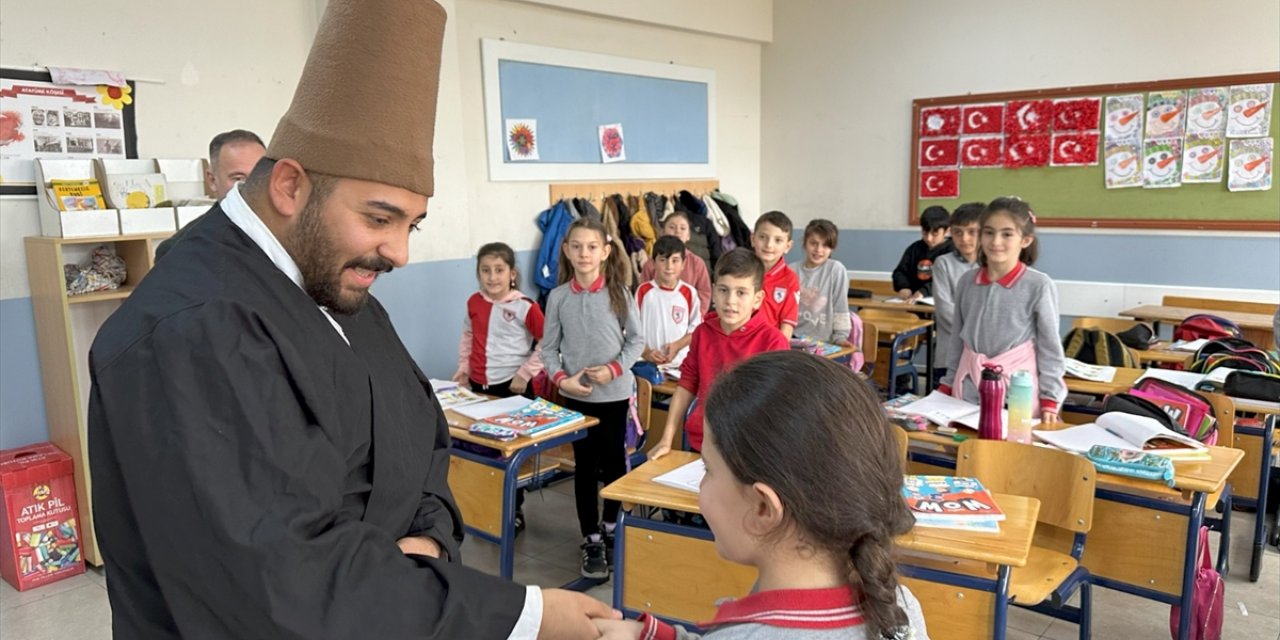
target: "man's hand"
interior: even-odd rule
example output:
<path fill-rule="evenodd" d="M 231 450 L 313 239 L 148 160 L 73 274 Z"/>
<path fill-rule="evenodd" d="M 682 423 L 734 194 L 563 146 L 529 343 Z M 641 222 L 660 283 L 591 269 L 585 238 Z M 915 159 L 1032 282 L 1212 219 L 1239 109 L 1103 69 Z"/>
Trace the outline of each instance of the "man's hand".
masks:
<path fill-rule="evenodd" d="M 611 620 L 621 620 L 621 613 L 593 598 L 580 593 L 559 589 L 543 589 L 543 617 L 538 636 L 539 640 L 578 640 L 595 640 L 601 635 L 594 623 L 592 619 Z"/>
<path fill-rule="evenodd" d="M 410 536 L 397 540 L 397 545 L 404 554 L 409 555 L 418 555 L 436 558 L 440 558 L 442 554 L 442 550 L 438 543 L 433 539 L 423 536 Z"/>

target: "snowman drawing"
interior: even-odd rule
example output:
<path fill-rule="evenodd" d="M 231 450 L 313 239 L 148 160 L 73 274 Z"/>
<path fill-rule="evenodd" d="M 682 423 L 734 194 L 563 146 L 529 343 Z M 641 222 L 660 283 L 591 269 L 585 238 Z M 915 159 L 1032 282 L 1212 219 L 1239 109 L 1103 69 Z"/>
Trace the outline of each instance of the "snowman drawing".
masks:
<path fill-rule="evenodd" d="M 1261 181 L 1267 172 L 1266 163 L 1267 157 L 1255 152 L 1250 152 L 1233 159 L 1233 171 L 1238 181 L 1249 182 L 1251 183 Z"/>
<path fill-rule="evenodd" d="M 1188 162 L 1184 172 L 1187 176 L 1202 176 L 1212 174 L 1220 161 L 1221 155 L 1218 149 L 1209 145 L 1198 145 L 1188 150 L 1187 154 Z"/>
<path fill-rule="evenodd" d="M 1131 109 L 1122 109 L 1108 113 L 1108 137 L 1115 138 L 1126 137 L 1136 132 L 1141 123 L 1138 111 Z"/>
<path fill-rule="evenodd" d="M 1117 181 L 1123 181 L 1134 176 L 1140 165 L 1137 161 L 1136 154 L 1128 150 L 1125 150 L 1113 153 L 1107 158 L 1107 172 Z"/>
<path fill-rule="evenodd" d="M 1176 169 L 1177 156 L 1166 149 L 1160 149 L 1148 155 L 1146 161 L 1147 165 L 1146 170 L 1146 174 L 1151 182 L 1161 183 L 1167 181 L 1174 176 Z"/>
<path fill-rule="evenodd" d="M 1250 129 L 1259 124 L 1265 114 L 1265 108 L 1268 101 L 1260 101 L 1254 98 L 1248 98 L 1238 101 L 1232 105 L 1231 112 L 1231 118 L 1234 123 L 1242 129 Z"/>

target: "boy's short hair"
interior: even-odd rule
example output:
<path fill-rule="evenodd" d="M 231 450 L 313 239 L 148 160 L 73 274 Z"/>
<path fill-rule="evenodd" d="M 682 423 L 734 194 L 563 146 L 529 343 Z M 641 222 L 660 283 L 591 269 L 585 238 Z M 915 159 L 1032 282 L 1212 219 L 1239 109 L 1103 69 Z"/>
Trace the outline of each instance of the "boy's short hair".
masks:
<path fill-rule="evenodd" d="M 653 257 L 656 258 L 675 255 L 686 256 L 686 246 L 684 242 L 675 236 L 661 236 L 655 243 L 653 251 Z"/>
<path fill-rule="evenodd" d="M 774 210 L 760 215 L 755 222 L 753 229 L 753 233 L 759 231 L 761 225 L 767 223 L 772 225 L 789 235 L 792 233 L 794 227 L 791 221 L 787 215 L 780 211 Z"/>
<path fill-rule="evenodd" d="M 960 205 L 951 215 L 950 226 L 955 227 L 977 224 L 982 213 L 986 209 L 986 204 L 981 202 L 971 202 Z"/>
<path fill-rule="evenodd" d="M 807 224 L 804 234 L 804 240 L 807 241 L 810 236 L 817 236 L 824 245 L 832 249 L 837 248 L 838 238 L 838 229 L 833 222 L 825 219 L 814 219 Z"/>
<path fill-rule="evenodd" d="M 925 209 L 920 218 L 920 224 L 922 231 L 927 233 L 942 228 L 948 228 L 950 225 L 950 215 L 944 207 L 935 205 Z"/>
<path fill-rule="evenodd" d="M 722 277 L 728 276 L 732 277 L 751 278 L 756 290 L 762 290 L 765 270 L 763 262 L 750 250 L 742 247 L 738 247 L 724 254 L 716 261 L 714 274 L 717 281 Z"/>

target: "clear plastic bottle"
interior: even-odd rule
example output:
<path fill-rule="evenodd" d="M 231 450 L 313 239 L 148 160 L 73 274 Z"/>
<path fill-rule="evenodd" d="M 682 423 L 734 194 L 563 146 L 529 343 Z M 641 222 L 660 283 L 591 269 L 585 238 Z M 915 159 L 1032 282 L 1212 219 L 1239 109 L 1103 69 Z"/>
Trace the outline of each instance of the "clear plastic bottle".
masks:
<path fill-rule="evenodd" d="M 1007 434 L 1007 440 L 1028 444 L 1032 443 L 1031 426 L 1032 426 L 1034 401 L 1031 374 L 1024 370 L 1018 370 L 1011 376 L 1008 389 L 1007 398 L 1008 419 Z"/>

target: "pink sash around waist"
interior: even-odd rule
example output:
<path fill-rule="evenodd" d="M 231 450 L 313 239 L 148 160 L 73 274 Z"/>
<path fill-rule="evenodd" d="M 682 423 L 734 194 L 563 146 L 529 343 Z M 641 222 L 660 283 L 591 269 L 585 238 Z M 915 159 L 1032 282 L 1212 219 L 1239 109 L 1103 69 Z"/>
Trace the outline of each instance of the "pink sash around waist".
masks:
<path fill-rule="evenodd" d="M 1002 368 L 1004 381 L 1007 386 L 1012 373 L 1018 370 L 1026 370 L 1031 376 L 1034 406 L 1039 406 L 1040 393 L 1038 381 L 1038 371 L 1036 355 L 1033 341 L 1029 340 L 994 357 L 989 357 L 971 350 L 967 344 L 964 347 L 952 385 L 952 395 L 957 398 L 964 399 L 964 380 L 971 378 L 976 389 L 980 386 L 982 368 L 987 364 L 997 365 Z"/>

